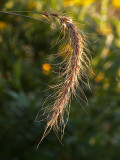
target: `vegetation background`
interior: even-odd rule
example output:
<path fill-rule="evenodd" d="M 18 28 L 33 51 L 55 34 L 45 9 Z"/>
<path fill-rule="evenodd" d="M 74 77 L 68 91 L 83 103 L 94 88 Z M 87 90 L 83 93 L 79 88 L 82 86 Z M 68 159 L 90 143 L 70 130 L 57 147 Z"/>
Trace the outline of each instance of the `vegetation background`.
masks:
<path fill-rule="evenodd" d="M 92 64 L 95 75 L 90 74 L 90 84 L 92 92 L 86 87 L 84 88 L 86 95 L 88 98 L 88 106 L 83 102 L 80 103 L 85 107 L 86 113 L 75 98 L 72 99 L 71 110 L 69 120 L 65 130 L 65 134 L 63 140 L 64 148 L 60 143 L 53 131 L 46 137 L 37 150 L 36 147 L 43 134 L 45 123 L 43 122 L 35 122 L 35 118 L 41 107 L 46 97 L 54 91 L 47 86 L 50 84 L 56 84 L 56 75 L 54 72 L 55 68 L 50 64 L 62 62 L 61 61 L 64 55 L 60 58 L 55 58 L 51 55 L 58 52 L 61 47 L 65 44 L 62 42 L 50 49 L 55 43 L 60 32 L 49 25 L 45 23 L 21 17 L 0 14 L 0 159 L 3 160 L 62 160 L 81 160 L 119 160 L 120 154 L 120 0 L 48 0 L 0 0 L 0 10 L 9 11 L 43 11 L 65 13 L 69 16 L 73 17 L 79 27 L 85 34 L 92 47 L 88 48 L 93 52 L 92 59 Z M 42 16 L 34 13 L 25 13 L 23 14 L 42 19 Z"/>

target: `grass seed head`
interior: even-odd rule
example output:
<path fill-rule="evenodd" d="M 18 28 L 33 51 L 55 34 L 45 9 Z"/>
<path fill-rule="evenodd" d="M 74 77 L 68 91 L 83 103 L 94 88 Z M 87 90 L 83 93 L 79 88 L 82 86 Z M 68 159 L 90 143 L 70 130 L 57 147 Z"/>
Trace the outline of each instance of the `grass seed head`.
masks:
<path fill-rule="evenodd" d="M 56 133 L 61 132 L 61 138 L 63 137 L 66 124 L 68 120 L 70 108 L 70 103 L 71 97 L 73 94 L 76 98 L 77 96 L 76 90 L 77 91 L 78 90 L 85 96 L 84 92 L 81 86 L 79 85 L 80 83 L 87 84 L 85 79 L 89 80 L 88 79 L 87 73 L 91 68 L 91 64 L 89 58 L 86 53 L 85 51 L 86 47 L 86 43 L 83 37 L 79 32 L 78 28 L 76 26 L 73 22 L 72 19 L 55 13 L 51 13 L 51 14 L 46 13 L 47 16 L 51 16 L 57 18 L 60 23 L 68 30 L 69 34 L 69 42 L 70 47 L 69 51 L 70 53 L 65 62 L 65 68 L 61 75 L 59 76 L 63 79 L 62 81 L 57 87 L 57 91 L 54 95 L 55 97 L 55 101 L 52 105 L 47 107 L 44 111 L 45 116 L 47 113 L 47 124 L 44 133 L 40 142 L 44 139 L 44 138 L 50 131 L 53 127 L 54 132 Z M 68 49 L 65 51 L 68 52 Z"/>

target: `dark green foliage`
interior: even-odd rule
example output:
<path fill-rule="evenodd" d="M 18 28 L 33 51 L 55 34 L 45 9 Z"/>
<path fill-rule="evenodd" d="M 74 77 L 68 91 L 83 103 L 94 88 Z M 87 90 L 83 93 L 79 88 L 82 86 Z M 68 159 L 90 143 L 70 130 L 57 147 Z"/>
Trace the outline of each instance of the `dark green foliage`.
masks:
<path fill-rule="evenodd" d="M 42 121 L 40 122 L 35 122 L 35 118 L 47 96 L 55 92 L 47 86 L 50 84 L 55 84 L 59 82 L 55 79 L 57 75 L 53 72 L 44 72 L 42 68 L 42 64 L 47 63 L 51 64 L 56 63 L 60 63 L 62 58 L 54 58 L 50 55 L 58 52 L 60 47 L 62 46 L 62 42 L 56 46 L 50 49 L 57 39 L 60 32 L 49 25 L 42 22 L 32 20 L 21 17 L 0 14 L 0 25 L 4 27 L 0 27 L 0 159 L 3 160 L 60 160 L 102 160 L 119 160 L 120 154 L 120 34 L 119 29 L 120 22 L 117 17 L 118 15 L 116 10 L 115 15 L 109 17 L 109 14 L 106 22 L 102 22 L 110 25 L 111 31 L 107 33 L 103 28 L 99 31 L 101 20 L 89 13 L 88 9 L 83 15 L 82 11 L 83 7 L 77 6 L 67 7 L 65 11 L 70 12 L 77 22 L 85 24 L 79 26 L 86 34 L 92 46 L 88 48 L 93 52 L 93 68 L 95 75 L 90 79 L 91 93 L 88 87 L 83 87 L 88 98 L 88 106 L 82 101 L 78 102 L 75 98 L 72 99 L 71 110 L 69 120 L 65 130 L 65 134 L 62 141 L 64 148 L 60 143 L 53 131 L 44 139 L 37 150 L 36 149 L 38 143 L 42 136 L 46 123 Z M 23 10 L 30 9 L 30 5 L 28 6 L 29 1 L 17 1 L 13 1 L 13 6 L 9 10 Z M 62 1 L 54 3 L 50 0 L 51 7 L 57 11 L 63 9 Z M 41 11 L 48 10 L 49 12 L 48 1 L 38 1 L 41 5 Z M 96 13 L 100 15 L 100 11 L 97 11 L 101 4 L 96 2 L 91 8 L 91 12 L 96 7 Z M 4 3 L 6 1 L 0 1 L 0 9 Z M 58 70 L 55 65 L 50 71 Z M 113 41 L 111 43 L 107 42 L 106 38 Z M 32 12 L 25 15 L 33 16 Z M 86 111 L 86 113 L 81 106 L 81 104 Z M 39 16 L 40 20 L 43 17 Z M 12 2 L 12 0 L 7 1 Z"/>

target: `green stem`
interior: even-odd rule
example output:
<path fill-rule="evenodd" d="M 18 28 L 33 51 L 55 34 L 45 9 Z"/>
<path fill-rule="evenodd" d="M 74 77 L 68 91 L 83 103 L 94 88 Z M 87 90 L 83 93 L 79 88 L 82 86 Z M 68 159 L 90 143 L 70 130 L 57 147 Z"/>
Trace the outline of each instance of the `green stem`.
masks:
<path fill-rule="evenodd" d="M 101 15 L 100 26 L 100 30 L 105 30 L 106 28 L 107 14 L 108 4 L 108 0 L 102 0 L 101 3 Z"/>

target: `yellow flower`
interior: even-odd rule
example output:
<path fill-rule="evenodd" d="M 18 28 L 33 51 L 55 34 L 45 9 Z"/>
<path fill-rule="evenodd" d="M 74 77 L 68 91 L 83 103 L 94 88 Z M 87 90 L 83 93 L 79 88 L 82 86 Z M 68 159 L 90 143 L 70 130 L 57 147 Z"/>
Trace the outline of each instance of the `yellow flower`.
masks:
<path fill-rule="evenodd" d="M 120 39 L 116 39 L 115 42 L 116 46 L 120 48 Z"/>
<path fill-rule="evenodd" d="M 110 25 L 108 23 L 107 26 L 105 28 L 101 28 L 101 29 L 97 27 L 96 30 L 97 32 L 101 33 L 106 36 L 111 33 L 112 33 L 112 29 Z"/>
<path fill-rule="evenodd" d="M 91 4 L 95 2 L 96 1 L 98 0 L 79 0 L 77 3 L 77 5 L 86 6 Z"/>
<path fill-rule="evenodd" d="M 120 0 L 112 0 L 112 5 L 116 8 L 120 8 Z"/>
<path fill-rule="evenodd" d="M 74 0 L 64 0 L 64 6 L 70 6 L 74 5 Z"/>
<path fill-rule="evenodd" d="M 96 76 L 95 81 L 98 83 L 102 81 L 104 77 L 104 73 L 100 73 Z"/>
<path fill-rule="evenodd" d="M 6 28 L 7 24 L 6 22 L 2 21 L 0 21 L 0 30 L 4 30 Z"/>
<path fill-rule="evenodd" d="M 119 68 L 117 73 L 118 77 L 120 77 L 120 70 Z"/>
<path fill-rule="evenodd" d="M 102 31 L 103 35 L 107 35 L 111 33 L 112 31 L 111 27 L 107 27 Z"/>
<path fill-rule="evenodd" d="M 64 0 L 64 6 L 70 6 L 74 5 L 81 6 L 85 6 L 89 5 L 94 2 L 98 0 Z"/>
<path fill-rule="evenodd" d="M 46 63 L 45 62 L 42 66 L 43 69 L 49 71 L 51 68 L 50 64 Z"/>
<path fill-rule="evenodd" d="M 45 64 L 42 64 L 42 66 L 43 72 L 42 70 L 43 74 L 48 75 L 51 68 L 51 65 L 47 63 L 43 63 Z"/>
<path fill-rule="evenodd" d="M 37 4 L 35 3 L 37 2 L 32 2 L 34 1 L 30 2 L 29 1 L 27 8 L 28 10 L 32 10 L 36 9 Z"/>
<path fill-rule="evenodd" d="M 5 2 L 5 7 L 6 9 L 10 9 L 13 8 L 14 2 L 10 1 L 9 0 L 6 4 Z"/>

